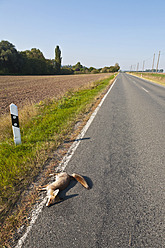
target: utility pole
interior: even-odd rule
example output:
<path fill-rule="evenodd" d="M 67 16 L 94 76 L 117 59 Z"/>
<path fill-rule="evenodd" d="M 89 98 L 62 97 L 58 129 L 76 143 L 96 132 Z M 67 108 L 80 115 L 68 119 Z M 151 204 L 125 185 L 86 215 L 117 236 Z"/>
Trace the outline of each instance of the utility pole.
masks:
<path fill-rule="evenodd" d="M 155 54 L 154 52 L 153 61 L 152 67 L 152 71 L 153 73 L 154 67 L 155 55 Z"/>
<path fill-rule="evenodd" d="M 157 74 L 159 62 L 160 56 L 160 50 L 159 52 L 157 64 L 156 71 Z"/>
<path fill-rule="evenodd" d="M 139 63 L 137 63 L 137 73 L 139 69 Z"/>
<path fill-rule="evenodd" d="M 130 71 L 131 73 L 132 70 L 132 66 L 131 64 Z"/>
<path fill-rule="evenodd" d="M 143 67 L 142 71 L 144 72 L 145 60 L 143 62 Z"/>

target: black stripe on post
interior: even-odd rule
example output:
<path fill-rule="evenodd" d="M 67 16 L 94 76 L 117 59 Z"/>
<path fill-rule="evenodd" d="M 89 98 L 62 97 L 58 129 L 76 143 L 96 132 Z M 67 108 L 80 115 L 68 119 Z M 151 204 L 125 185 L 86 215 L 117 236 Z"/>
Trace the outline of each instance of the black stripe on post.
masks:
<path fill-rule="evenodd" d="M 12 124 L 12 126 L 19 128 L 19 123 L 18 116 L 11 114 Z"/>

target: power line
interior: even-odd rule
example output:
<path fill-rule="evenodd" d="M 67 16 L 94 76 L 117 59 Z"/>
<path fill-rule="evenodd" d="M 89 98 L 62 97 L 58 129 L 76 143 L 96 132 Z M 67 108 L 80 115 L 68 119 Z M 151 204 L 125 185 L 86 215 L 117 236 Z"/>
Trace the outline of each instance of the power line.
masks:
<path fill-rule="evenodd" d="M 152 59 L 153 58 L 152 65 L 152 73 L 154 71 L 155 57 L 155 52 L 153 56 L 154 57 L 147 58 L 148 59 L 143 60 L 143 65 L 142 70 L 144 73 L 145 63 L 146 61 L 147 63 L 147 61 Z M 139 63 L 135 64 L 134 64 L 130 66 L 130 71 L 139 71 Z M 160 51 L 159 51 L 157 63 L 156 70 L 157 73 L 159 65 L 160 57 Z M 163 51 L 162 53 L 161 51 L 161 56 L 164 55 L 165 55 L 165 51 Z"/>

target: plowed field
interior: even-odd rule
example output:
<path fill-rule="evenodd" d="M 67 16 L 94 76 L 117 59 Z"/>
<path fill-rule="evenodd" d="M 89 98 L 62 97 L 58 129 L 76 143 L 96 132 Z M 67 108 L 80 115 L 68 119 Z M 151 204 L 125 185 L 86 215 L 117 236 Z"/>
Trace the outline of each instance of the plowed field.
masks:
<path fill-rule="evenodd" d="M 78 88 L 87 85 L 87 84 L 109 76 L 111 74 L 87 74 L 85 75 L 70 75 L 48 76 L 0 76 L 0 115 L 9 112 L 9 105 L 12 103 L 16 104 L 19 108 L 29 103 L 36 103 L 47 98 L 57 97 L 60 95 L 62 95 L 69 90 Z"/>

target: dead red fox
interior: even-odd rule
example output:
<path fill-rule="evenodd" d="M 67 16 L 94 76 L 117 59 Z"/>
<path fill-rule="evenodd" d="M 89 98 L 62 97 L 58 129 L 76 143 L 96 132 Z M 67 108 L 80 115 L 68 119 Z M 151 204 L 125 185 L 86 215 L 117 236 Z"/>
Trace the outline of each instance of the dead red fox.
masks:
<path fill-rule="evenodd" d="M 89 187 L 87 183 L 83 177 L 79 175 L 74 173 L 71 175 L 70 175 L 65 172 L 59 172 L 61 173 L 56 173 L 56 179 L 53 183 L 42 186 L 41 187 L 39 190 L 45 190 L 47 191 L 47 195 L 48 199 L 46 206 L 50 207 L 49 206 L 55 203 L 56 197 L 58 195 L 59 191 L 64 190 L 69 185 L 70 181 L 70 180 L 75 179 L 87 189 L 89 189 Z"/>

